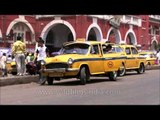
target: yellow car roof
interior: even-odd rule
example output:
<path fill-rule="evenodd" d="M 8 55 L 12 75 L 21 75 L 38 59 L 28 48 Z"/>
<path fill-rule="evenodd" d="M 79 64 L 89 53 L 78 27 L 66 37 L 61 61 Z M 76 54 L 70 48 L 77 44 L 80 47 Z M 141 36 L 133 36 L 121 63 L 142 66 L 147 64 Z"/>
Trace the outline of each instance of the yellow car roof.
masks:
<path fill-rule="evenodd" d="M 66 42 L 63 44 L 64 46 L 76 43 L 81 43 L 84 44 L 82 43 L 90 45 L 91 44 L 101 44 L 105 42 L 95 41 L 72 41 L 70 42 Z"/>
<path fill-rule="evenodd" d="M 136 47 L 134 45 L 122 44 L 119 45 L 122 47 Z"/>
<path fill-rule="evenodd" d="M 150 51 L 143 51 L 138 54 L 154 54 L 154 52 Z"/>

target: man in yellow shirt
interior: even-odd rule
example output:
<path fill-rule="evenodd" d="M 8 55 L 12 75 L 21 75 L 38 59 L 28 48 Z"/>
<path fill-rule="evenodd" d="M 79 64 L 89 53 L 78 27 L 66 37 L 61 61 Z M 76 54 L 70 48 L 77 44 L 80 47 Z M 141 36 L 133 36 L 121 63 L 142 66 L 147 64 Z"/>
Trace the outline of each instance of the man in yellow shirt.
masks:
<path fill-rule="evenodd" d="M 16 56 L 15 57 L 15 60 L 17 68 L 17 75 L 19 75 L 23 76 L 25 73 L 25 68 L 26 70 L 25 65 L 25 57 L 26 47 L 25 43 L 23 43 L 20 36 L 19 37 L 18 35 L 17 40 L 13 45 L 12 50 L 12 55 Z"/>

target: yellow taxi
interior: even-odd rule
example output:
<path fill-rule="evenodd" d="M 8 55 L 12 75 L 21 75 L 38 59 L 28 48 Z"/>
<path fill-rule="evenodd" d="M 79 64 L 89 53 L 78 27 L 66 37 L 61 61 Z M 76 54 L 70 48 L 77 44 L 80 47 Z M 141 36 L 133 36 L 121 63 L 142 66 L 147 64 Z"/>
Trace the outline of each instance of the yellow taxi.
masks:
<path fill-rule="evenodd" d="M 145 58 L 146 58 L 147 63 L 146 64 L 146 69 L 151 69 L 152 66 L 157 64 L 155 63 L 156 59 L 156 56 L 153 51 L 142 51 L 138 54 L 141 54 L 139 55 Z"/>
<path fill-rule="evenodd" d="M 126 58 L 125 63 L 125 67 L 126 71 L 130 71 L 133 70 L 137 71 L 137 73 L 141 74 L 145 72 L 146 60 L 144 57 L 140 56 L 140 55 L 136 47 L 133 45 L 121 44 L 123 45 L 120 45 L 123 50 L 125 53 Z"/>
<path fill-rule="evenodd" d="M 7 74 L 7 73 L 11 73 L 12 68 L 11 67 L 11 62 L 7 61 L 6 64 L 6 76 Z M 3 72 L 2 74 L 2 69 L 0 65 L 0 76 L 2 76 Z"/>
<path fill-rule="evenodd" d="M 6 63 L 7 73 L 11 73 L 12 69 L 11 65 L 11 61 L 7 61 Z"/>
<path fill-rule="evenodd" d="M 12 75 L 16 75 L 17 73 L 16 62 L 14 61 L 13 60 L 10 64 L 11 70 L 10 71 Z"/>
<path fill-rule="evenodd" d="M 117 76 L 117 73 L 121 66 L 122 62 L 122 60 L 106 53 L 103 53 L 103 48 L 105 45 L 104 43 L 96 41 L 87 41 L 85 42 L 81 41 L 77 41 L 75 42 L 71 42 L 64 44 L 61 50 L 60 54 L 54 57 L 49 57 L 45 59 L 45 60 L 41 62 L 41 68 L 40 72 L 43 77 L 42 77 L 44 82 L 39 83 L 44 85 L 45 81 L 46 80 L 50 86 L 51 83 L 52 85 L 54 80 L 60 80 L 60 78 L 76 78 L 80 79 L 82 85 L 86 84 L 86 82 L 90 80 L 90 76 L 108 76 L 110 80 L 116 80 Z"/>
<path fill-rule="evenodd" d="M 104 52 L 104 56 L 108 58 L 113 59 L 116 61 L 119 61 L 120 59 L 121 63 L 120 67 L 118 71 L 118 76 L 124 76 L 125 72 L 126 72 L 125 65 L 125 60 L 126 58 L 125 53 L 121 47 L 120 46 L 120 45 L 113 43 L 105 43 L 105 45 L 107 48 L 110 44 L 111 48 L 108 52 Z M 120 62 L 115 62 L 117 64 Z M 104 47 L 104 43 L 102 46 Z M 106 51 L 105 49 L 104 51 Z"/>

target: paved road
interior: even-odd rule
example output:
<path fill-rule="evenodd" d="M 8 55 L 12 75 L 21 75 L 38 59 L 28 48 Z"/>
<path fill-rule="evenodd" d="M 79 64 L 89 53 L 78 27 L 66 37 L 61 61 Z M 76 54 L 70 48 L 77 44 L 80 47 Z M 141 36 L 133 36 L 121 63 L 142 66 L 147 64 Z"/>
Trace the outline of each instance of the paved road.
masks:
<path fill-rule="evenodd" d="M 53 86 L 52 84 L 51 86 L 47 85 L 41 86 L 36 83 L 24 84 L 15 85 L 0 87 L 0 104 L 7 105 L 155 105 L 160 104 L 160 70 L 149 70 L 144 73 L 139 75 L 135 72 L 129 73 L 126 76 L 118 78 L 118 81 L 109 81 L 107 77 L 101 77 L 103 78 L 97 77 L 95 77 L 87 84 L 83 86 L 78 83 L 80 82 L 75 79 L 71 79 L 60 81 L 56 81 Z"/>

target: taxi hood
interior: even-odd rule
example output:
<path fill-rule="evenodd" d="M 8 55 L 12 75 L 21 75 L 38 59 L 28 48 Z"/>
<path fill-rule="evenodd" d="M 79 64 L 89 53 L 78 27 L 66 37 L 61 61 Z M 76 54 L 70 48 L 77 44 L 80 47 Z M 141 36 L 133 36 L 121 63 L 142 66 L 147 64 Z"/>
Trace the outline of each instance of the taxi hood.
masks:
<path fill-rule="evenodd" d="M 46 58 L 45 59 L 46 64 L 54 62 L 68 62 L 68 59 L 71 58 L 74 60 L 76 59 L 83 58 L 84 58 L 85 55 L 77 54 L 64 54 L 62 55 L 58 55 L 54 57 L 50 57 Z"/>

